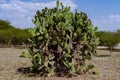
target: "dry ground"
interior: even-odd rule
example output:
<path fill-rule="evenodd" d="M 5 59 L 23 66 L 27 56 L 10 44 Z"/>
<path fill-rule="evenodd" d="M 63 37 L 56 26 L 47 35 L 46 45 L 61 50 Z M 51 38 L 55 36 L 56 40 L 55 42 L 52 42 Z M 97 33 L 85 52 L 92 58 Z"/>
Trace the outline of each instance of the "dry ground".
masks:
<path fill-rule="evenodd" d="M 38 76 L 34 77 L 35 76 L 29 76 L 25 74 L 23 74 L 17 71 L 19 70 L 17 69 L 29 67 L 31 64 L 29 60 L 29 59 L 24 58 L 20 58 L 19 55 L 22 53 L 20 52 L 26 51 L 26 49 L 22 49 L 8 48 L 0 48 L 0 80 L 120 80 L 120 51 L 113 52 L 111 58 L 109 55 L 109 51 L 105 50 L 98 50 L 98 56 L 93 58 L 92 62 L 95 66 L 94 70 L 98 70 L 99 72 L 99 74 L 98 75 L 94 75 L 91 73 L 83 74 L 79 76 L 75 76 L 71 78 L 62 77 L 58 77 L 46 78 L 47 79 L 43 78 L 42 78 Z"/>

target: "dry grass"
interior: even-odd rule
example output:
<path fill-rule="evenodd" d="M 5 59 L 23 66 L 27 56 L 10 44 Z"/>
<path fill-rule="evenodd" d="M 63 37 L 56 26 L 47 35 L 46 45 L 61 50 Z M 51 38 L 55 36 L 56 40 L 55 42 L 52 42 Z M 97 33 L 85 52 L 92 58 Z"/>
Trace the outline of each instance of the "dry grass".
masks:
<path fill-rule="evenodd" d="M 114 52 L 113 51 L 111 58 L 109 55 L 109 51 L 105 50 L 98 50 L 98 56 L 93 59 L 92 62 L 95 66 L 95 68 L 94 69 L 89 72 L 91 72 L 95 70 L 99 71 L 99 74 L 98 75 L 94 75 L 91 73 L 81 74 L 83 75 L 77 76 L 73 76 L 72 78 L 60 77 L 45 78 L 42 78 L 38 76 L 34 77 L 35 76 L 29 76 L 25 74 L 23 74 L 17 71 L 19 70 L 17 69 L 29 67 L 31 64 L 29 59 L 24 58 L 20 58 L 19 55 L 22 53 L 20 52 L 26 51 L 26 49 L 22 49 L 8 48 L 0 48 L 0 80 L 120 80 L 120 51 Z"/>

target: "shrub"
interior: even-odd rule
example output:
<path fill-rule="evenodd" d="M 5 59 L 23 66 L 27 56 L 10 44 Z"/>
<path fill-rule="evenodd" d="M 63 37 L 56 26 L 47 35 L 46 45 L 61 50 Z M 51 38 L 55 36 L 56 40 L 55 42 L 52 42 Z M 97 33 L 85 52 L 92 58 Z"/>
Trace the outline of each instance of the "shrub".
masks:
<path fill-rule="evenodd" d="M 42 75 L 47 76 L 51 76 L 55 74 L 66 74 L 64 75 L 71 74 L 69 75 L 82 72 L 81 71 L 81 69 L 85 71 L 83 72 L 87 71 L 88 68 L 86 68 L 87 65 L 85 64 L 86 60 L 91 60 L 92 57 L 95 53 L 96 55 L 96 46 L 97 46 L 99 42 L 99 38 L 97 38 L 95 34 L 96 34 L 97 27 L 94 27 L 91 22 L 90 20 L 84 12 L 80 12 L 80 13 L 76 11 L 75 13 L 71 12 L 70 11 L 70 7 L 64 7 L 62 3 L 59 3 L 59 1 L 57 1 L 57 4 L 55 8 L 49 9 L 47 7 L 41 11 L 37 11 L 34 19 L 33 20 L 34 25 L 35 23 L 35 27 L 34 28 L 30 28 L 29 30 L 32 35 L 32 36 L 29 40 L 29 41 L 31 44 L 31 45 L 28 49 L 30 55 L 29 59 L 30 57 L 32 64 L 31 70 L 34 72 L 38 72 Z"/>
<path fill-rule="evenodd" d="M 118 32 L 110 32 L 104 31 L 101 31 L 97 32 L 98 37 L 99 36 L 101 44 L 100 42 L 100 44 L 104 46 L 107 46 L 110 51 L 110 55 L 111 55 L 113 47 L 117 45 L 119 42 L 120 44 L 120 36 Z"/>
<path fill-rule="evenodd" d="M 16 28 L 12 26 L 11 26 L 9 21 L 1 20 L 0 21 L 0 44 L 3 45 L 22 45 L 23 43 L 27 45 L 29 44 L 28 41 L 28 39 L 31 35 L 28 31 L 27 29 L 22 29 Z"/>
<path fill-rule="evenodd" d="M 95 75 L 99 75 L 99 71 L 95 69 L 95 70 L 91 73 Z"/>

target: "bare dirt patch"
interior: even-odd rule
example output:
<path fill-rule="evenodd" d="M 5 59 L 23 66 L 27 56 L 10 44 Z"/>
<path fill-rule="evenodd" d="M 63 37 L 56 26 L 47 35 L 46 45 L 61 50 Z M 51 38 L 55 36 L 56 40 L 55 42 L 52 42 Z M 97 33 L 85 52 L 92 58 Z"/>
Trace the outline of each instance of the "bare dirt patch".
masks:
<path fill-rule="evenodd" d="M 24 74 L 19 72 L 18 70 L 27 70 L 28 66 L 29 68 L 31 64 L 29 59 L 24 58 L 20 58 L 19 55 L 22 53 L 20 52 L 26 51 L 26 49 L 22 49 L 8 48 L 0 48 L 0 80 L 120 80 L 120 51 L 113 51 L 111 58 L 109 55 L 109 51 L 105 50 L 98 50 L 98 56 L 94 58 L 91 62 L 95 65 L 95 68 L 92 70 L 88 73 L 75 76 L 71 77 L 73 78 L 61 77 L 56 77 L 46 78 L 42 78 L 38 76 L 34 76 L 28 75 L 24 73 Z M 99 71 L 99 74 L 97 75 L 92 74 L 92 71 L 93 71 L 95 70 Z M 27 71 L 22 71 L 25 72 Z"/>

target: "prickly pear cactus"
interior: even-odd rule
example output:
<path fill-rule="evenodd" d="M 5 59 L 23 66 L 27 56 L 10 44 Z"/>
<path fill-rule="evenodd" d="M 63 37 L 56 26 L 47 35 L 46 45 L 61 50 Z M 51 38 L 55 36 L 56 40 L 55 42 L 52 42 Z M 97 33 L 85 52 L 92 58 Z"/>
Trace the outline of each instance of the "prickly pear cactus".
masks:
<path fill-rule="evenodd" d="M 96 46 L 98 45 L 99 41 L 99 39 L 95 36 L 97 28 L 93 26 L 90 20 L 91 19 L 88 19 L 86 14 L 82 12 L 80 12 L 80 13 L 76 11 L 75 13 L 70 12 L 70 7 L 64 7 L 62 3 L 59 3 L 59 1 L 57 1 L 57 4 L 55 8 L 49 9 L 46 7 L 47 8 L 40 10 L 42 11 L 37 11 L 35 16 L 33 20 L 33 22 L 35 25 L 35 27 L 34 28 L 29 30 L 33 37 L 30 38 L 29 41 L 31 44 L 29 48 L 28 49 L 30 55 L 29 58 L 30 58 L 33 65 L 32 64 L 31 70 L 35 72 L 39 72 L 41 76 L 42 75 L 47 76 L 51 76 L 55 74 L 65 74 L 65 75 L 69 74 L 73 74 L 78 73 L 87 69 L 85 62 L 86 60 L 90 60 L 95 53 L 96 55 Z"/>

